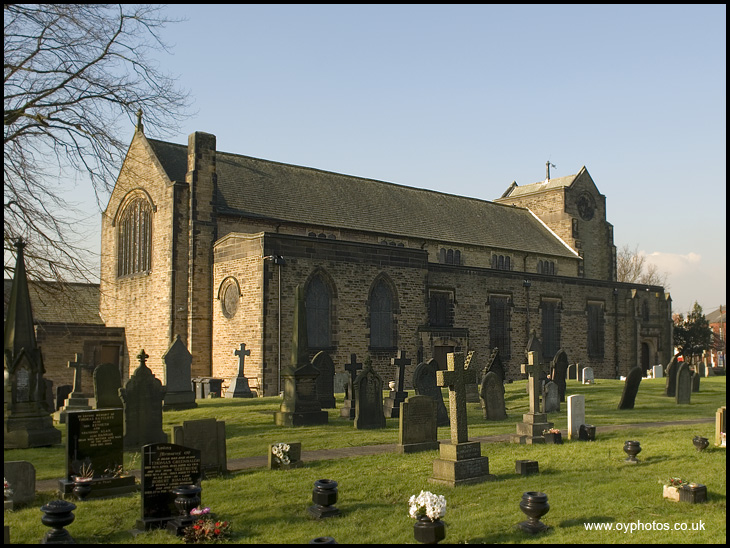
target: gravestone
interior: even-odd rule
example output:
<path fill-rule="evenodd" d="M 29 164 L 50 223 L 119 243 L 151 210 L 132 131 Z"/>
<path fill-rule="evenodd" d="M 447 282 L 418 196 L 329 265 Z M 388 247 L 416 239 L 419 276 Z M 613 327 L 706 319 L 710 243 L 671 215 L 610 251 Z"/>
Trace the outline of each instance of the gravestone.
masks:
<path fill-rule="evenodd" d="M 576 370 L 575 371 L 576 375 L 575 380 L 576 380 L 580 383 L 582 383 L 583 379 L 582 375 L 583 373 L 583 369 L 579 363 L 576 363 L 575 366 Z"/>
<path fill-rule="evenodd" d="M 465 358 L 465 370 L 472 371 L 474 375 L 468 377 L 474 379 L 474 382 L 469 382 L 465 385 L 466 393 L 466 399 L 467 403 L 476 403 L 480 402 L 478 381 L 480 373 L 476 364 L 471 362 L 475 351 L 470 351 Z"/>
<path fill-rule="evenodd" d="M 63 406 L 66 399 L 67 399 L 73 388 L 72 385 L 60 385 L 56 387 L 55 406 L 55 411 L 60 410 Z"/>
<path fill-rule="evenodd" d="M 570 364 L 568 365 L 567 374 L 567 379 L 574 380 L 578 379 L 577 378 L 577 364 Z"/>
<path fill-rule="evenodd" d="M 87 498 L 113 497 L 135 492 L 137 488 L 134 476 L 123 471 L 123 409 L 102 409 L 86 411 L 71 411 L 67 413 L 66 420 L 67 435 L 66 439 L 65 466 L 66 474 L 58 483 L 59 492 L 63 498 L 72 497 L 75 476 L 82 475 L 82 468 L 90 469 L 93 479 L 88 483 L 92 489 Z"/>
<path fill-rule="evenodd" d="M 517 429 L 517 433 L 510 436 L 511 442 L 522 444 L 544 443 L 543 431 L 552 428 L 553 423 L 547 421 L 547 415 L 540 412 L 540 405 L 542 366 L 538 358 L 539 353 L 531 350 L 528 354 L 528 363 L 521 366 L 521 373 L 528 374 L 529 402 L 529 412 L 523 415 L 523 422 L 516 425 Z"/>
<path fill-rule="evenodd" d="M 45 398 L 44 407 L 47 412 L 52 413 L 56 411 L 54 404 L 54 396 L 53 381 L 49 379 L 44 379 L 45 387 Z"/>
<path fill-rule="evenodd" d="M 302 287 L 297 285 L 295 291 L 294 322 L 292 340 L 291 364 L 282 372 L 283 390 L 283 400 L 279 412 L 274 413 L 274 423 L 279 426 L 302 426 L 328 424 L 328 413 L 321 409 L 321 405 L 317 397 L 316 386 L 316 379 L 320 372 L 311 363 L 308 356 L 307 328 L 304 295 Z"/>
<path fill-rule="evenodd" d="M 415 395 L 407 398 L 402 402 L 399 417 L 399 440 L 395 450 L 400 453 L 409 453 L 430 450 L 436 450 L 440 447 L 437 437 L 436 412 L 436 403 L 431 397 L 424 395 Z"/>
<path fill-rule="evenodd" d="M 585 367 L 584 369 L 583 367 L 582 378 L 582 384 L 594 384 L 595 381 L 593 369 L 592 367 Z"/>
<path fill-rule="evenodd" d="M 33 465 L 28 461 L 4 461 L 4 478 L 9 484 L 13 492 L 11 499 L 11 507 L 6 509 L 17 510 L 19 507 L 31 504 L 35 500 L 36 482 L 36 471 Z"/>
<path fill-rule="evenodd" d="M 174 444 L 200 450 L 202 479 L 207 479 L 219 476 L 227 473 L 227 457 L 225 421 L 218 421 L 214 418 L 184 421 L 182 426 L 172 426 L 172 440 Z"/>
<path fill-rule="evenodd" d="M 567 421 L 568 439 L 573 440 L 573 439 L 577 440 L 579 436 L 580 426 L 585 424 L 585 395 L 573 395 L 567 397 Z"/>
<path fill-rule="evenodd" d="M 300 467 L 304 464 L 301 458 L 301 442 L 288 442 L 289 448 L 288 455 L 289 459 L 289 463 L 281 462 L 273 453 L 273 449 L 276 444 L 270 444 L 269 446 L 267 466 L 271 470 L 281 470 L 292 469 Z"/>
<path fill-rule="evenodd" d="M 726 447 L 726 406 L 722 406 L 716 411 L 715 432 L 715 445 L 719 447 Z"/>
<path fill-rule="evenodd" d="M 694 392 L 699 392 L 700 388 L 700 377 L 701 377 L 700 373 L 696 370 L 691 372 L 691 391 Z M 697 368 L 701 367 L 698 365 L 699 366 L 694 366 Z"/>
<path fill-rule="evenodd" d="M 15 243 L 17 260 L 5 316 L 4 335 L 4 449 L 15 449 L 49 446 L 61 443 L 61 431 L 54 428 L 52 416 L 46 406 L 46 387 L 42 354 L 37 345 L 23 253 L 25 243 L 19 239 Z"/>
<path fill-rule="evenodd" d="M 178 516 L 179 512 L 174 504 L 175 496 L 172 490 L 183 485 L 195 485 L 200 486 L 201 474 L 201 462 L 200 451 L 188 447 L 166 443 L 144 445 L 141 449 L 142 454 L 141 471 L 141 517 L 136 522 L 136 529 L 145 531 L 153 529 L 166 527 L 167 523 Z"/>
<path fill-rule="evenodd" d="M 195 393 L 192 386 L 191 373 L 192 356 L 178 334 L 162 357 L 164 368 L 165 391 L 163 401 L 163 410 L 182 410 L 196 408 Z"/>
<path fill-rule="evenodd" d="M 119 395 L 119 390 L 121 387 L 121 378 L 119 368 L 115 365 L 111 363 L 104 363 L 95 368 L 93 374 L 93 379 L 96 409 L 107 409 L 105 408 L 119 409 L 123 409 L 123 403 Z"/>
<path fill-rule="evenodd" d="M 437 386 L 436 373 L 438 369 L 438 363 L 432 358 L 427 361 L 419 363 L 414 371 L 413 378 L 413 385 L 417 395 L 425 395 L 430 397 L 435 401 L 437 408 L 437 426 L 446 426 L 450 425 L 448 413 L 443 400 L 443 396 L 441 388 Z"/>
<path fill-rule="evenodd" d="M 554 357 L 551 364 L 551 380 L 557 385 L 559 398 L 559 402 L 565 402 L 566 382 L 568 374 L 568 358 L 566 352 L 561 348 Z"/>
<path fill-rule="evenodd" d="M 69 411 L 88 410 L 92 409 L 88 396 L 82 392 L 82 373 L 83 369 L 91 369 L 90 365 L 83 362 L 83 355 L 76 353 L 75 360 L 67 362 L 67 366 L 74 371 L 74 378 L 72 391 L 66 399 L 62 407 L 54 413 L 54 422 L 64 424 L 66 419 L 66 413 Z"/>
<path fill-rule="evenodd" d="M 652 367 L 652 372 L 653 378 L 662 378 L 664 375 L 663 370 L 663 366 L 660 364 Z"/>
<path fill-rule="evenodd" d="M 340 416 L 352 420 L 355 418 L 355 406 L 353 392 L 353 385 L 358 373 L 362 368 L 362 363 L 357 362 L 356 354 L 352 353 L 350 363 L 344 365 L 348 378 L 345 391 L 346 391 L 343 406 L 340 410 Z"/>
<path fill-rule="evenodd" d="M 383 387 L 383 380 L 373 369 L 371 359 L 369 355 L 362 370 L 357 376 L 353 384 L 353 393 L 355 404 L 355 412 L 354 427 L 357 429 L 370 429 L 383 428 L 387 425 L 383 409 L 383 399 L 382 395 Z"/>
<path fill-rule="evenodd" d="M 550 381 L 543 386 L 542 406 L 541 407 L 542 413 L 546 414 L 560 411 L 560 402 L 559 391 L 557 383 Z"/>
<path fill-rule="evenodd" d="M 250 355 L 251 350 L 245 348 L 245 343 L 241 343 L 240 348 L 234 351 L 234 355 L 238 356 L 239 360 L 238 374 L 232 380 L 225 394 L 225 398 L 253 398 L 254 395 L 250 388 L 248 380 L 245 376 L 245 357 Z"/>
<path fill-rule="evenodd" d="M 485 375 L 489 372 L 493 372 L 497 374 L 503 384 L 506 380 L 506 376 L 503 364 L 501 360 L 499 349 L 495 347 L 492 350 L 488 362 Z"/>
<path fill-rule="evenodd" d="M 442 443 L 439 448 L 440 457 L 433 462 L 433 476 L 429 478 L 430 482 L 453 486 L 488 481 L 496 479 L 494 475 L 489 475 L 489 458 L 481 456 L 480 442 L 469 442 L 468 437 L 466 398 L 466 390 L 465 385 L 470 382 L 475 382 L 474 372 L 465 370 L 464 365 L 464 353 L 447 353 L 448 370 L 437 372 L 437 385 L 449 388 L 449 409 L 451 432 L 451 443 Z"/>
<path fill-rule="evenodd" d="M 120 388 L 119 393 L 120 397 L 124 403 L 124 450 L 138 452 L 142 446 L 154 443 L 164 443 L 168 441 L 167 437 L 162 428 L 162 409 L 165 389 L 146 364 L 146 360 L 149 356 L 142 350 L 137 356 L 140 362 L 131 377 L 126 383 L 124 388 Z"/>
<path fill-rule="evenodd" d="M 336 408 L 336 402 L 334 392 L 334 364 L 328 353 L 321 351 L 316 354 L 312 360 L 312 364 L 319 372 L 316 381 L 316 389 L 317 397 L 322 408 Z"/>
<path fill-rule="evenodd" d="M 396 358 L 391 358 L 391 365 L 396 366 L 396 376 L 397 380 L 396 389 L 391 391 L 384 404 L 384 413 L 386 417 L 393 418 L 398 418 L 400 409 L 400 404 L 407 398 L 408 394 L 404 389 L 404 381 L 405 367 L 411 364 L 411 359 L 406 358 L 406 352 L 399 350 Z"/>
<path fill-rule="evenodd" d="M 504 385 L 498 374 L 494 371 L 487 371 L 481 384 L 480 392 L 480 396 L 484 413 L 485 420 L 503 420 L 507 418 L 504 395 Z"/>
<path fill-rule="evenodd" d="M 618 406 L 618 410 L 632 409 L 634 408 L 635 400 L 642 378 L 643 370 L 638 366 L 634 366 L 628 374 L 625 381 L 622 396 Z"/>
<path fill-rule="evenodd" d="M 678 364 L 678 355 L 674 355 L 667 366 L 665 373 L 667 379 L 665 387 L 665 396 L 670 397 L 676 397 L 676 376 Z"/>
<path fill-rule="evenodd" d="M 676 393 L 675 400 L 677 404 L 689 404 L 690 402 L 692 389 L 691 378 L 689 367 L 686 362 L 682 362 L 677 369 L 676 376 Z"/>
<path fill-rule="evenodd" d="M 347 395 L 347 387 L 350 380 L 350 376 L 348 372 L 335 372 L 333 379 L 334 393 L 337 394 L 342 393 Z"/>

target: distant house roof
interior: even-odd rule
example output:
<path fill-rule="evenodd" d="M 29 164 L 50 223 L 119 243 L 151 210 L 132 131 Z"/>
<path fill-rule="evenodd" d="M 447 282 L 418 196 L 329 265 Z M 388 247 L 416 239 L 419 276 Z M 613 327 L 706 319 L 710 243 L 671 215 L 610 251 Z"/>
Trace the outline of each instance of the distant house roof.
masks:
<path fill-rule="evenodd" d="M 704 316 L 710 324 L 720 323 L 722 321 L 724 324 L 726 321 L 726 307 L 722 306 L 716 310 L 708 313 Z"/>
<path fill-rule="evenodd" d="M 563 243 L 527 209 L 417 188 L 222 152 L 217 152 L 216 165 L 218 186 L 217 207 L 219 213 L 313 225 L 364 231 L 387 235 L 421 238 L 458 244 L 474 245 L 576 258 L 576 254 Z M 170 179 L 180 181 L 185 179 L 187 146 L 147 139 Z"/>
<path fill-rule="evenodd" d="M 34 324 L 68 324 L 105 325 L 99 314 L 99 284 L 72 283 L 61 285 L 55 282 L 29 281 L 28 283 Z M 12 280 L 4 279 L 4 318 L 6 317 L 8 302 L 12 285 Z"/>

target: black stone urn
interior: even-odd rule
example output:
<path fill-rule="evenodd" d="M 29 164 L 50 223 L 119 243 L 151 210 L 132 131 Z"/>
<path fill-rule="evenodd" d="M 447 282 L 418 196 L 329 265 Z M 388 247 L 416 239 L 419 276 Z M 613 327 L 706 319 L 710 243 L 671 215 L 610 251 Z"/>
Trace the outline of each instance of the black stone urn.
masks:
<path fill-rule="evenodd" d="M 704 451 L 708 446 L 709 445 L 709 441 L 707 438 L 699 436 L 695 436 L 693 439 L 693 443 L 696 448 L 698 452 Z"/>
<path fill-rule="evenodd" d="M 563 444 L 562 435 L 559 431 L 558 433 L 547 433 L 543 435 L 546 444 Z"/>
<path fill-rule="evenodd" d="M 592 425 L 582 424 L 579 428 L 579 441 L 595 441 L 596 426 Z"/>
<path fill-rule="evenodd" d="M 65 528 L 75 520 L 73 512 L 76 508 L 75 504 L 62 500 L 55 500 L 44 505 L 40 509 L 44 514 L 41 519 L 42 523 L 47 526 L 53 529 L 47 532 L 41 541 L 41 544 L 70 544 L 76 542 Z"/>
<path fill-rule="evenodd" d="M 528 520 L 518 524 L 519 528 L 527 533 L 534 534 L 546 531 L 549 527 L 541 522 L 539 519 L 549 511 L 550 507 L 547 501 L 548 497 L 545 493 L 537 492 L 525 492 L 519 505 L 521 510 L 527 515 Z"/>
<path fill-rule="evenodd" d="M 445 538 L 445 524 L 439 519 L 432 521 L 428 516 L 422 515 L 418 519 L 414 525 L 414 536 L 417 541 L 421 543 L 432 544 L 438 543 Z"/>
<path fill-rule="evenodd" d="M 311 516 L 318 519 L 330 517 L 340 516 L 340 510 L 333 506 L 337 500 L 338 492 L 337 488 L 338 484 L 336 481 L 328 479 L 315 480 L 312 498 L 314 505 L 309 507 L 308 510 Z"/>
<path fill-rule="evenodd" d="M 635 464 L 639 462 L 636 456 L 640 453 L 642 449 L 639 441 L 626 441 L 623 448 L 624 451 L 628 456 L 625 462 Z"/>
<path fill-rule="evenodd" d="M 76 496 L 77 500 L 82 501 L 86 499 L 93 489 L 92 485 L 92 481 L 88 480 L 81 480 L 77 479 L 74 483 L 73 494 Z"/>
<path fill-rule="evenodd" d="M 202 490 L 201 487 L 194 485 L 183 485 L 171 490 L 176 497 L 173 502 L 179 513 L 177 517 L 167 523 L 166 528 L 168 533 L 180 536 L 184 535 L 184 529 L 192 524 L 196 521 L 197 517 L 190 515 L 190 511 L 198 507 L 201 502 L 200 494 Z"/>

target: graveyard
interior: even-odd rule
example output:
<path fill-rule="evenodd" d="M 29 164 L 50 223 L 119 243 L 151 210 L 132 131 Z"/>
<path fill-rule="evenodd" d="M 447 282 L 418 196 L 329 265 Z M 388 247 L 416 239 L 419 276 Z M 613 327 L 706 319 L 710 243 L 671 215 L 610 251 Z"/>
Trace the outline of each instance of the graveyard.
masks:
<path fill-rule="evenodd" d="M 230 521 L 230 543 L 305 543 L 328 536 L 340 543 L 414 543 L 414 521 L 408 514 L 408 499 L 424 489 L 447 498 L 445 543 L 723 543 L 726 539 L 726 452 L 714 444 L 716 410 L 726 402 L 726 377 L 702 378 L 700 392 L 692 392 L 690 404 L 677 404 L 675 398 L 665 396 L 666 379 L 642 379 L 632 409 L 618 409 L 624 381 L 598 378 L 590 385 L 567 379 L 565 396 L 584 396 L 585 423 L 596 426 L 595 441 L 568 440 L 566 402 L 560 402 L 560 410 L 547 413 L 547 420 L 563 433 L 563 445 L 514 443 L 509 440 L 529 409 L 526 379 L 504 384 L 505 419 L 488 421 L 478 400 L 465 403 L 467 426 L 460 439 L 480 443 L 480 456 L 488 458 L 488 480 L 454 486 L 432 481 L 439 449 L 399 452 L 399 417 L 386 417 L 384 428 L 355 428 L 353 419 L 341 415 L 345 394 L 335 393 L 335 408 L 326 408 L 327 423 L 298 426 L 277 426 L 273 418 L 282 408 L 282 397 L 197 399 L 195 408 L 163 411 L 162 428 L 172 445 L 183 423 L 208 419 L 210 438 L 224 425 L 228 472 L 214 473 L 201 481 L 201 507 L 209 507 L 218 519 Z M 66 528 L 77 543 L 182 544 L 182 538 L 162 530 L 140 528 L 140 492 L 75 501 L 74 520 Z M 32 462 L 39 487 L 33 502 L 4 512 L 12 543 L 38 543 L 49 529 L 41 523 L 41 506 L 58 499 L 58 481 L 67 476 L 65 447 L 68 425 L 59 425 L 63 437 L 60 446 L 5 450 L 4 460 Z M 526 518 L 519 506 L 523 492 L 545 492 L 550 509 L 541 519 L 548 529 L 534 536 L 515 527 Z M 324 478 L 337 482 L 337 517 L 314 519 L 311 514 L 313 483 Z M 707 501 L 695 504 L 669 501 L 662 496 L 662 486 L 673 476 L 707 486 Z M 302 463 L 287 469 L 269 469 L 266 464 L 272 443 L 301 444 Z M 143 454 L 124 450 L 124 468 L 139 477 Z M 636 464 L 629 464 L 623 446 L 628 439 L 641 442 Z M 516 460 L 539 462 L 538 473 L 526 476 L 516 472 Z M 450 426 L 437 426 L 437 437 L 443 447 L 453 438 Z M 236 469 L 236 459 L 261 458 L 257 466 Z M 698 451 L 692 443 L 696 435 L 712 440 L 704 451 Z M 440 389 L 448 407 L 449 389 Z M 370 455 L 358 447 L 374 448 Z M 382 399 L 388 398 L 387 380 Z M 416 393 L 403 389 L 410 398 Z"/>

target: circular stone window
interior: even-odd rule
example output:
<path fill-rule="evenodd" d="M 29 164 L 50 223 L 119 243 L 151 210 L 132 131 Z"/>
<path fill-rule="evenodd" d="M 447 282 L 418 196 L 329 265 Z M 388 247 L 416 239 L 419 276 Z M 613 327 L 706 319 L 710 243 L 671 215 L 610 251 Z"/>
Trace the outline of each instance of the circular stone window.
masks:
<path fill-rule="evenodd" d="M 577 208 L 580 216 L 583 220 L 588 221 L 592 219 L 594 215 L 595 209 L 595 203 L 591 195 L 584 191 L 578 198 L 576 202 Z"/>
<path fill-rule="evenodd" d="M 240 291 L 238 283 L 235 278 L 227 278 L 223 283 L 220 293 L 221 308 L 223 313 L 227 318 L 231 318 L 236 314 L 238 307 L 240 296 Z"/>

